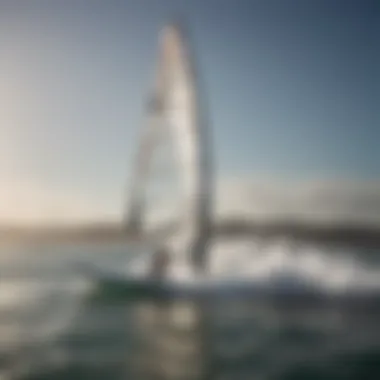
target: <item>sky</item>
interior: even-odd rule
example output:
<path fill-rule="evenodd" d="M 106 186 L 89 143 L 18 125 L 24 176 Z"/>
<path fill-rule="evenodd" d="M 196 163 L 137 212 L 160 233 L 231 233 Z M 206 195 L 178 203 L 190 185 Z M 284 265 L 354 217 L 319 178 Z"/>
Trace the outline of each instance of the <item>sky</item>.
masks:
<path fill-rule="evenodd" d="M 159 31 L 169 21 L 179 16 L 186 21 L 202 80 L 212 131 L 218 184 L 232 178 L 241 184 L 243 179 L 250 181 L 271 180 L 298 183 L 336 183 L 335 196 L 346 188 L 348 182 L 360 183 L 361 187 L 378 189 L 380 178 L 380 119 L 378 109 L 380 97 L 380 9 L 378 1 L 326 0 L 207 0 L 54 0 L 0 0 L 0 221 L 45 221 L 120 217 L 124 206 L 139 130 L 144 120 L 144 105 L 154 77 Z"/>

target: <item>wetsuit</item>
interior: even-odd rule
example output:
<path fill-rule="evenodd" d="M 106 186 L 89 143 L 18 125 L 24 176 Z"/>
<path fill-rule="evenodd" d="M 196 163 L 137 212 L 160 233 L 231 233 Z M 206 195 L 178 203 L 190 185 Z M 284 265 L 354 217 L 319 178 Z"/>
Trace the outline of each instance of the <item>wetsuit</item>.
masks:
<path fill-rule="evenodd" d="M 160 280 L 164 278 L 166 274 L 169 262 L 169 255 L 167 251 L 163 249 L 160 249 L 154 254 L 150 273 L 151 278 L 154 279 Z"/>

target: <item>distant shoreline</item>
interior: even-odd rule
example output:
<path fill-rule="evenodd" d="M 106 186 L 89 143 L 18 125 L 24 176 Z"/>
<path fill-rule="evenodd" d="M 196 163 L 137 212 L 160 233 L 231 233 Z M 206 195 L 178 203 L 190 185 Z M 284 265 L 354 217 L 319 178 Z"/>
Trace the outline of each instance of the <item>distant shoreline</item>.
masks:
<path fill-rule="evenodd" d="M 251 221 L 244 221 L 230 220 L 223 222 L 217 223 L 211 232 L 212 236 L 218 238 L 240 238 L 250 236 L 256 236 L 260 238 L 266 238 L 287 237 L 301 241 L 376 248 L 380 248 L 380 226 L 368 226 L 348 224 L 344 225 L 310 224 L 289 222 L 255 223 Z M 19 244 L 83 243 L 81 242 L 96 243 L 127 242 L 131 243 L 158 239 L 162 239 L 168 234 L 175 232 L 174 225 L 169 225 L 148 235 L 139 235 L 123 229 L 117 224 L 98 224 L 96 225 L 41 228 L 11 227 L 0 227 L 0 245 Z"/>

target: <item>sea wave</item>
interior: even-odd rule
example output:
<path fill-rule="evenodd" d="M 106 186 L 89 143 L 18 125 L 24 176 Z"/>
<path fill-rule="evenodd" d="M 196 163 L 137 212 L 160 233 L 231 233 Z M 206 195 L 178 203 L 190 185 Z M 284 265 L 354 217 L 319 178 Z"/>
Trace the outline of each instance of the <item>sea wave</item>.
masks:
<path fill-rule="evenodd" d="M 353 292 L 359 293 L 374 292 L 380 292 L 380 264 L 374 265 L 366 260 L 363 253 L 357 250 L 351 250 L 295 243 L 286 239 L 271 241 L 248 239 L 236 241 L 232 240 L 217 241 L 210 250 L 207 265 L 206 276 L 200 276 L 194 273 L 188 262 L 188 258 L 178 253 L 173 254 L 168 275 L 168 280 L 180 284 L 195 284 L 203 286 L 210 284 L 231 284 L 241 282 L 271 286 L 276 285 L 282 287 L 308 287 L 312 286 L 330 294 Z M 143 276 L 148 272 L 152 253 L 148 252 L 134 259 L 128 269 L 128 274 Z M 119 273 L 125 269 L 118 269 Z"/>

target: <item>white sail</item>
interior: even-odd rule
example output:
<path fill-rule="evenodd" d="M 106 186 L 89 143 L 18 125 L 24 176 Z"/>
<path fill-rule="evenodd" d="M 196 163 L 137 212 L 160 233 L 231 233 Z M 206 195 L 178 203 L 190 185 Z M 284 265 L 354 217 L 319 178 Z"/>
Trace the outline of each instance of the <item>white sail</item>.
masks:
<path fill-rule="evenodd" d="M 177 25 L 170 25 L 165 28 L 161 36 L 158 67 L 155 84 L 148 108 L 148 123 L 147 128 L 143 135 L 135 169 L 133 181 L 134 186 L 131 200 L 129 225 L 141 225 L 143 206 L 142 196 L 152 159 L 152 152 L 157 145 L 154 137 L 160 125 L 169 125 L 177 150 L 183 198 L 182 216 L 180 222 L 180 234 L 183 247 L 194 266 L 198 269 L 204 268 L 205 257 L 211 222 L 212 178 L 209 132 L 205 115 L 200 99 L 198 85 L 199 80 L 196 75 L 194 61 L 182 28 Z"/>

